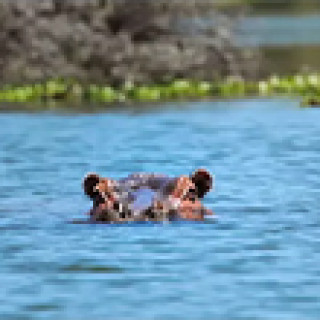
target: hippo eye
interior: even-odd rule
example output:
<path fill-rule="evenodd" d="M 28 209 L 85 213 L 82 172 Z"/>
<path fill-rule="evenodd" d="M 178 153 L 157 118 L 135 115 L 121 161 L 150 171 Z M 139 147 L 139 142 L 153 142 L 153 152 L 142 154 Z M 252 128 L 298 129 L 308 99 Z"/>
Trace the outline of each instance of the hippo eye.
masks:
<path fill-rule="evenodd" d="M 197 192 L 196 194 L 196 189 L 194 188 L 190 188 L 187 193 L 185 197 L 185 199 L 186 199 L 190 200 L 194 202 L 196 200 Z"/>

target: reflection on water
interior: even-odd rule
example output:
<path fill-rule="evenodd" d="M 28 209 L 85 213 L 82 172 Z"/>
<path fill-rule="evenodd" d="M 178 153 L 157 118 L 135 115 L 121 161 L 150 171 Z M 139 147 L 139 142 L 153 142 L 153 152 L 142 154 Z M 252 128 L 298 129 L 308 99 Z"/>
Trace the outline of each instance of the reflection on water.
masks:
<path fill-rule="evenodd" d="M 270 319 L 317 319 L 320 312 L 319 252 L 320 140 L 320 114 L 318 109 L 300 109 L 296 100 L 238 100 L 237 101 L 194 103 L 182 105 L 168 105 L 163 110 L 157 109 L 152 112 L 133 112 L 129 109 L 97 114 L 0 114 L 0 250 L 2 254 L 0 266 L 0 318 L 7 319 L 198 319 L 245 319 L 249 318 Z M 209 194 L 205 204 L 216 211 L 218 217 L 214 223 L 147 224 L 120 226 L 73 224 L 68 222 L 82 219 L 90 204 L 81 192 L 81 179 L 87 171 L 95 171 L 108 176 L 120 177 L 134 171 L 156 171 L 175 175 L 187 173 L 198 167 L 206 167 L 216 175 L 216 192 Z"/>

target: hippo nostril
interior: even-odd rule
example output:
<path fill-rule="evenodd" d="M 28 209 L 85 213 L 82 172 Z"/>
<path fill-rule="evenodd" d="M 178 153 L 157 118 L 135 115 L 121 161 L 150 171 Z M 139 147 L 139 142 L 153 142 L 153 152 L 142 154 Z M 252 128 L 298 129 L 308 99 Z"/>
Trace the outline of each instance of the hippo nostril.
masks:
<path fill-rule="evenodd" d="M 146 217 L 147 215 L 150 219 L 154 219 L 155 218 L 155 214 L 153 210 L 147 210 L 145 214 L 146 214 Z"/>
<path fill-rule="evenodd" d="M 118 202 L 114 202 L 113 207 L 113 208 L 115 211 L 119 211 L 120 207 L 120 204 Z"/>

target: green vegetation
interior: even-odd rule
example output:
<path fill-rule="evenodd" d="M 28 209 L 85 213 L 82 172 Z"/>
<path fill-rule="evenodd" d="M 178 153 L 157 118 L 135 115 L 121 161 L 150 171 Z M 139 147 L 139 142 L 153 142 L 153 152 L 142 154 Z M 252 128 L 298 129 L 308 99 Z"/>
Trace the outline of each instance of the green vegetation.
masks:
<path fill-rule="evenodd" d="M 42 83 L 15 86 L 11 85 L 3 86 L 0 90 L 0 102 L 25 103 L 39 103 L 44 104 L 52 102 L 59 102 L 63 103 L 70 102 L 76 104 L 88 103 L 101 104 L 112 104 L 124 102 L 165 101 L 210 98 L 235 98 L 253 96 L 264 96 L 266 97 L 277 96 L 302 97 L 302 106 L 315 106 L 320 105 L 320 74 L 299 74 L 294 76 L 282 77 L 274 75 L 267 79 L 258 81 L 245 81 L 240 79 L 232 78 L 219 82 L 197 81 L 180 79 L 166 84 L 156 85 L 135 85 L 132 83 L 127 83 L 120 87 L 116 88 L 108 85 L 84 84 L 68 79 L 52 79 Z"/>

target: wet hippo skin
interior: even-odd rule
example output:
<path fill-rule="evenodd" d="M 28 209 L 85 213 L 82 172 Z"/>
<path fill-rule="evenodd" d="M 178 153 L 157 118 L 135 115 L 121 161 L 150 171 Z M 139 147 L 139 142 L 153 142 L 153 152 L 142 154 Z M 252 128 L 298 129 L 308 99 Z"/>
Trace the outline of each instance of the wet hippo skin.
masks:
<path fill-rule="evenodd" d="M 125 178 L 117 180 L 102 177 L 94 173 L 88 174 L 84 179 L 83 184 L 84 192 L 93 202 L 93 206 L 89 213 L 91 221 L 118 222 L 141 221 L 168 221 L 179 220 L 202 221 L 205 215 L 209 215 L 213 214 L 211 210 L 204 207 L 201 200 L 212 187 L 212 178 L 209 172 L 203 169 L 199 169 L 189 176 L 170 177 L 165 175 L 149 173 L 132 174 Z"/>

